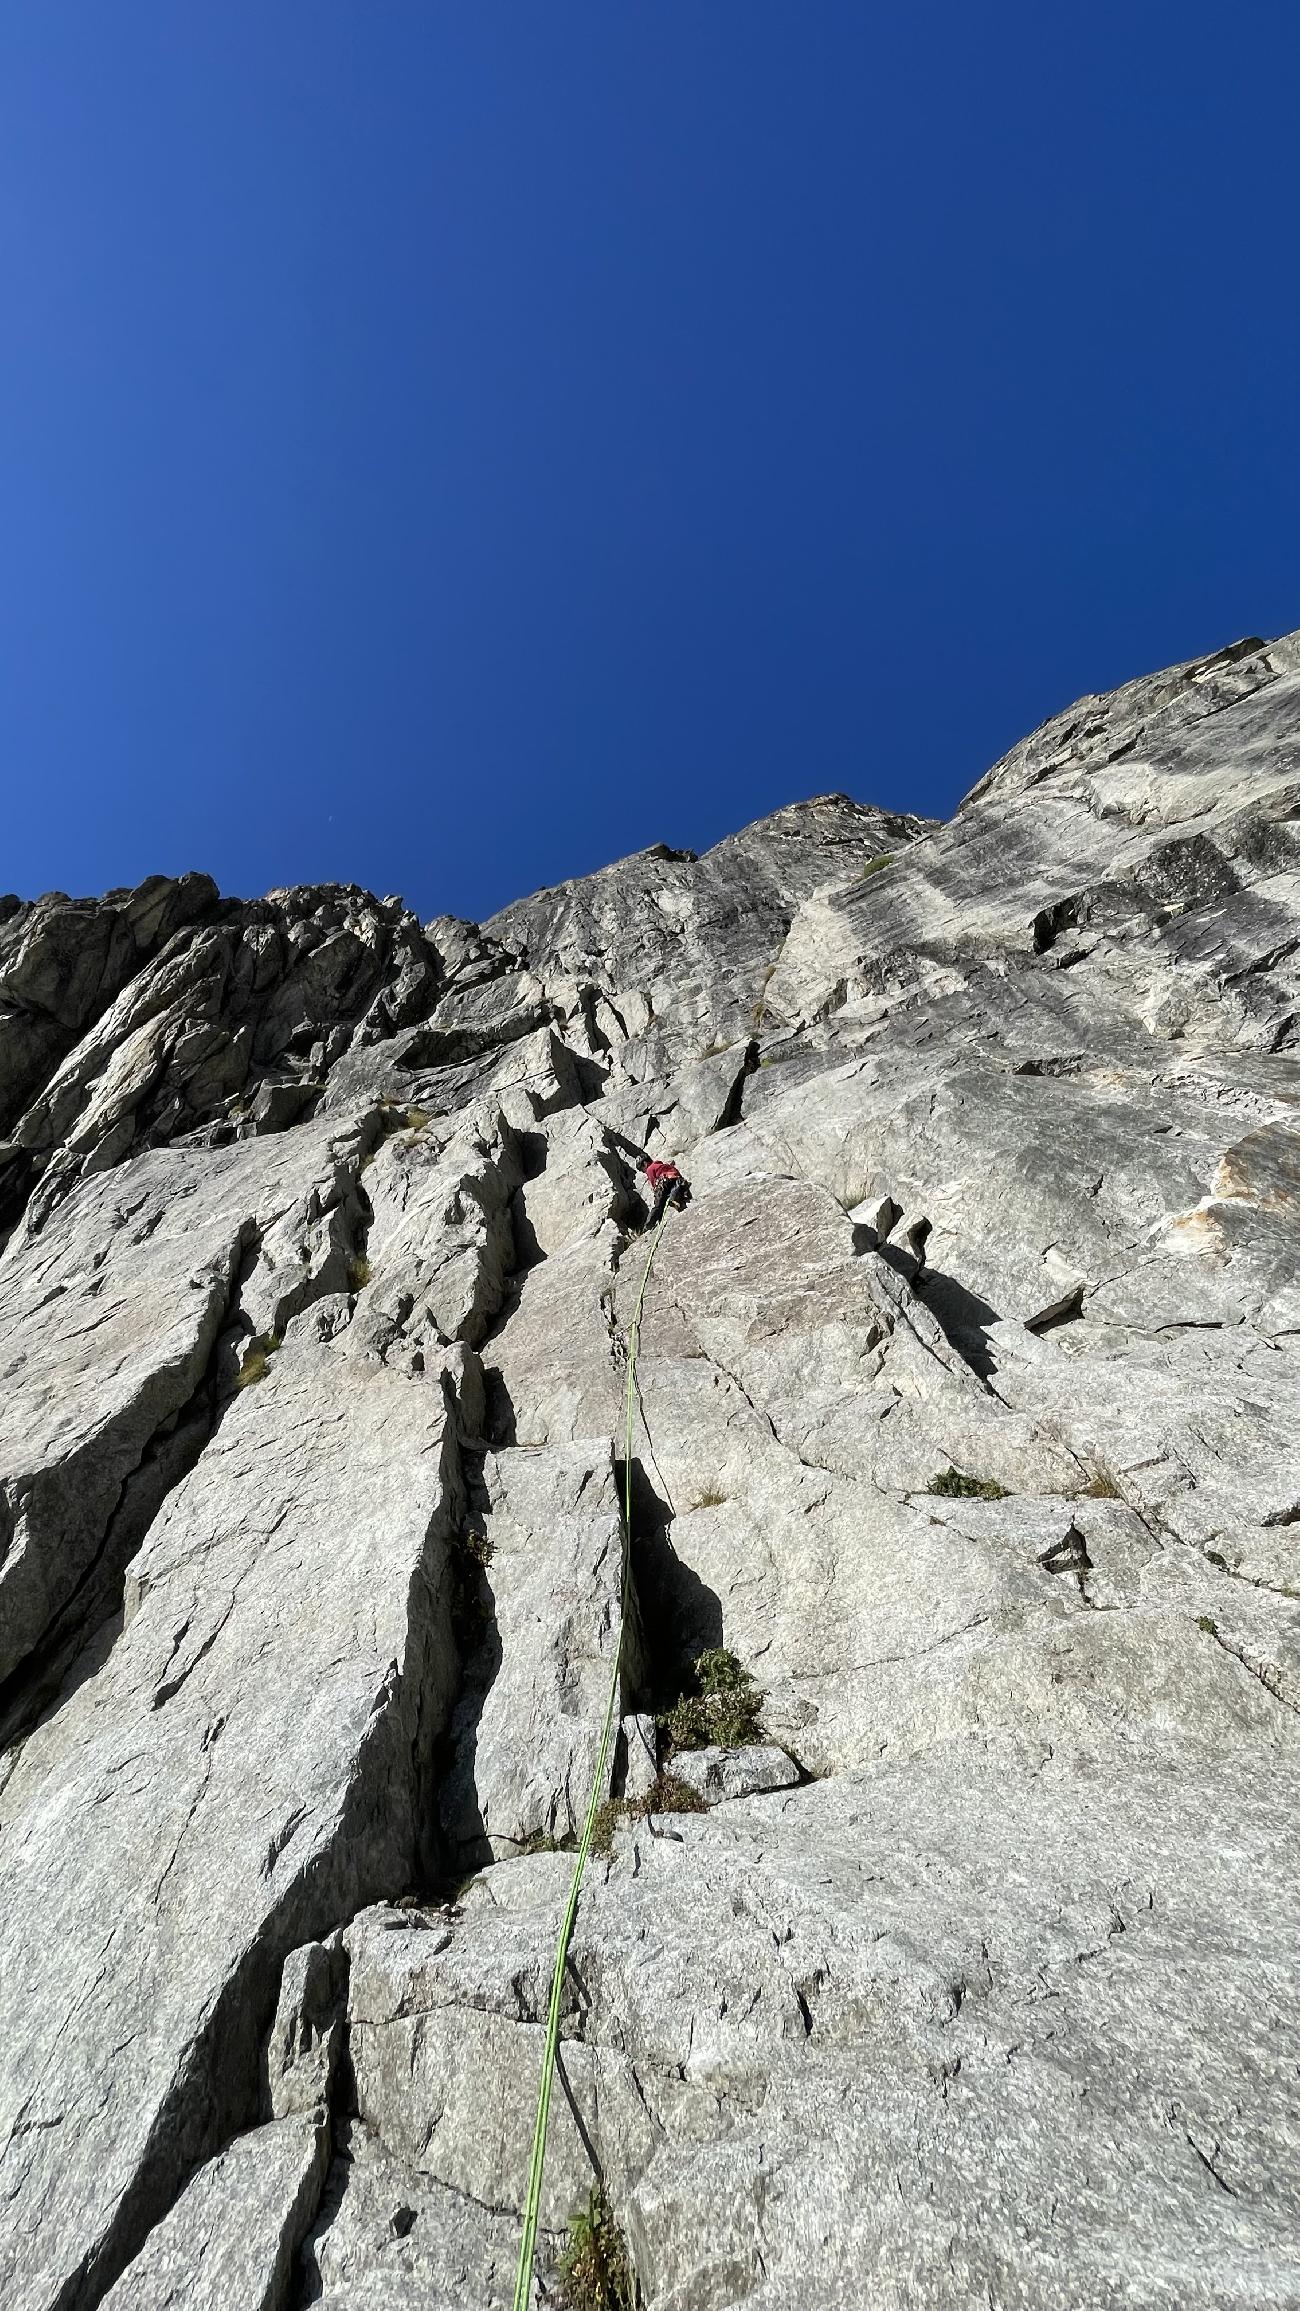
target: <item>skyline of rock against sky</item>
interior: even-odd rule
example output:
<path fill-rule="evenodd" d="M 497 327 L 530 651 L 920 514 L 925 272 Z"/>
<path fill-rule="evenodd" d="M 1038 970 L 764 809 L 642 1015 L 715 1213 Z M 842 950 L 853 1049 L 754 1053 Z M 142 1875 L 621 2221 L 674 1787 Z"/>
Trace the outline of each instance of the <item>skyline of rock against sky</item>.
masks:
<path fill-rule="evenodd" d="M 835 795 L 787 806 L 696 857 L 659 847 L 514 903 L 481 927 L 333 885 L 227 900 L 200 874 L 94 900 L 11 905 L 0 923 L 0 2288 L 8 2311 L 449 2311 L 510 2302 L 551 1961 L 631 1572 L 613 1780 L 573 1939 L 541 2230 L 547 2267 L 598 2179 L 649 2311 L 835 2311 L 841 2305 L 1202 2310 L 1300 2303 L 1296 1944 L 1300 1926 L 1300 1384 L 1300 635 L 1240 643 L 1080 703 L 1015 746 L 944 823 L 902 818 Z M 630 1532 L 621 1519 L 622 1340 L 638 1285 L 641 1151 L 675 1156 L 694 1195 L 669 1221 L 645 1297 Z M 696 1686 L 721 1647 L 748 1698 L 724 1741 Z"/>

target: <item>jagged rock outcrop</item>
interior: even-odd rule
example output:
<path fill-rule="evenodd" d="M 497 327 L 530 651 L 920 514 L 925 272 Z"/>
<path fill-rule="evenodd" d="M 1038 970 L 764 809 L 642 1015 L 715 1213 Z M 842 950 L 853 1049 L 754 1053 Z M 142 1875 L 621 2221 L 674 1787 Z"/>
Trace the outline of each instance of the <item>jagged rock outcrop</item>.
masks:
<path fill-rule="evenodd" d="M 436 2311 L 509 2302 L 554 1943 L 619 1643 L 623 1726 L 571 1952 L 545 2197 L 543 2300 L 567 2222 L 599 2185 L 649 2310 L 1300 2305 L 1300 1852 L 1300 637 L 1234 648 L 1082 703 L 1013 750 L 943 826 L 827 798 L 781 811 L 699 857 L 661 847 L 472 925 L 331 887 L 228 902 L 200 875 L 94 900 L 0 901 L 0 1966 L 0 2297 L 11 2311 Z M 675 1155 L 695 1191 L 658 1249 L 641 1337 L 630 1533 L 623 1532 L 625 1334 L 643 1266 L 637 1158 Z"/>

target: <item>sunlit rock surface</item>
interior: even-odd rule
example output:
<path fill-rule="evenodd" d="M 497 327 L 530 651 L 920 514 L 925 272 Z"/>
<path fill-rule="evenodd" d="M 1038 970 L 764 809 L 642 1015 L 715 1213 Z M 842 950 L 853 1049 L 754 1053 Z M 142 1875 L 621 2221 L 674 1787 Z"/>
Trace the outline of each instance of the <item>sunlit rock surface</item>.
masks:
<path fill-rule="evenodd" d="M 649 2311 L 1300 2306 L 1300 637 L 1234 648 L 1083 702 L 1014 749 L 943 826 L 825 798 L 783 810 L 699 858 L 662 846 L 473 925 L 333 886 L 228 902 L 199 874 L 90 900 L 0 904 L 0 2299 L 9 2311 L 449 2311 L 510 2302 L 552 1958 L 620 1640 L 622 1726 L 571 1951 L 545 2193 L 539 2300 L 551 2300 L 567 2224 L 603 2188 Z M 623 1346 L 647 1251 L 636 1165 L 646 1151 L 681 1162 L 694 1200 L 668 1221 L 646 1296 L 626 1537 Z M 733 1739 L 688 1732 L 700 1658 L 723 1648 L 748 1676 Z"/>

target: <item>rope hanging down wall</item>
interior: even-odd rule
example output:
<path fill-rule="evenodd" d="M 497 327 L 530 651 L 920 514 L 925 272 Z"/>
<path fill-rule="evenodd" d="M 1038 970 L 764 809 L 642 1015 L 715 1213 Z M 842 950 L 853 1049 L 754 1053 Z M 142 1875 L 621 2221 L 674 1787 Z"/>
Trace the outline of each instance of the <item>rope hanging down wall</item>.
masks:
<path fill-rule="evenodd" d="M 655 1255 L 672 1207 L 669 1203 L 651 1239 L 627 1335 L 624 1454 L 624 1490 L 620 1619 L 597 1760 L 558 1939 L 550 1994 L 512 2311 L 529 2311 L 552 2089 L 557 2056 L 563 1983 L 594 1825 L 607 1785 L 610 1751 L 620 1686 L 624 1636 L 628 1620 L 632 1502 L 632 1475 L 638 1343 L 644 1300 Z"/>

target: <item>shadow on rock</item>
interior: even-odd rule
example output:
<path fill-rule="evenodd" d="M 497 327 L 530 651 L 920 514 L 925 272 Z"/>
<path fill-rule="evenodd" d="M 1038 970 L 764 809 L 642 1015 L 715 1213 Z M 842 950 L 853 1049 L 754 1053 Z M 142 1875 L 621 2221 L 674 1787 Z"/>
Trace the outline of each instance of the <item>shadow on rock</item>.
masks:
<path fill-rule="evenodd" d="M 452 1631 L 462 1665 L 462 1686 L 447 1730 L 438 1808 L 441 1832 L 439 1859 L 452 1876 L 487 1863 L 492 1857 L 478 1795 L 476 1767 L 479 1729 L 485 1704 L 502 1666 L 503 1649 L 498 1626 L 496 1596 L 489 1575 L 491 1548 L 488 1538 L 488 1495 L 481 1468 L 468 1475 L 465 1522 L 451 1545 L 452 1594 L 450 1607 Z"/>
<path fill-rule="evenodd" d="M 677 1553 L 671 1538 L 673 1518 L 670 1506 L 656 1491 L 639 1459 L 631 1463 L 631 1569 L 640 1622 L 640 1650 L 648 1697 L 679 1692 L 684 1676 L 701 1651 L 721 1645 L 724 1618 L 720 1598 Z M 626 1463 L 615 1463 L 620 1497 L 624 1497 Z"/>
<path fill-rule="evenodd" d="M 981 1379 L 989 1379 L 998 1367 L 988 1328 L 1000 1321 L 1000 1313 L 983 1298 L 943 1271 L 926 1271 L 913 1285 L 956 1351 Z"/>

